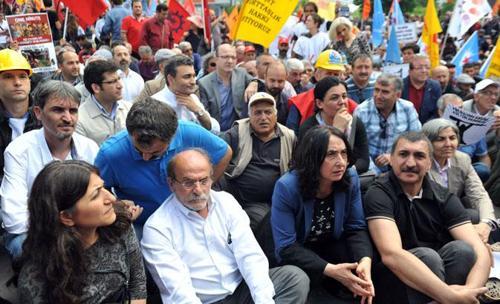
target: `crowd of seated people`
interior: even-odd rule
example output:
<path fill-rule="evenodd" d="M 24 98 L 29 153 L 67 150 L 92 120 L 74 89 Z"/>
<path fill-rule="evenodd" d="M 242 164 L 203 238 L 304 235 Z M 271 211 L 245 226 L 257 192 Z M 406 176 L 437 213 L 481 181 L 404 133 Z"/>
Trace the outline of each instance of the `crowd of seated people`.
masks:
<path fill-rule="evenodd" d="M 20 303 L 425 303 L 478 303 L 478 297 L 484 293 L 492 262 L 489 244 L 500 240 L 494 205 L 500 205 L 500 83 L 490 78 L 483 79 L 469 69 L 454 79 L 451 64 L 432 68 L 430 60 L 412 45 L 403 47 L 403 60 L 410 65 L 406 78 L 378 71 L 365 32 L 358 32 L 349 18 L 339 17 L 329 29 L 312 1 L 304 5 L 304 18 L 292 29 L 297 38 L 280 39 L 277 53 L 240 41 L 225 43 L 223 22 L 213 15 L 214 41 L 210 47 L 194 29 L 185 36 L 191 40 L 175 44 L 166 25 L 167 4 L 158 4 L 150 19 L 144 17 L 143 0 L 130 0 L 132 15 L 120 0 L 116 0 L 101 25 L 110 38 L 80 62 L 78 44 L 61 39 L 56 47 L 58 71 L 40 74 L 16 48 L 0 50 L 0 187 L 1 243 L 13 264 Z M 473 141 L 465 128 L 447 115 L 452 106 L 491 123 Z"/>

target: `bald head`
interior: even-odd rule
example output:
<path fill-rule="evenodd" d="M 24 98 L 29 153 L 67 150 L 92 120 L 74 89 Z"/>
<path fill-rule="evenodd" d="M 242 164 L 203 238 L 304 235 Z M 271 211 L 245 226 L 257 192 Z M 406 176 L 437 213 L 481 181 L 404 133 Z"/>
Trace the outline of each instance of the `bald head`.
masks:
<path fill-rule="evenodd" d="M 450 76 L 449 69 L 445 66 L 440 65 L 436 67 L 431 70 L 431 78 L 438 81 L 440 84 L 442 89 L 445 89 L 449 82 Z"/>
<path fill-rule="evenodd" d="M 209 156 L 205 150 L 197 148 L 195 149 L 189 149 L 181 152 L 177 154 L 169 161 L 167 169 L 167 173 L 169 178 L 175 179 L 179 176 L 183 174 L 192 167 L 196 167 L 200 165 L 208 167 L 210 172 L 212 171 L 212 164 Z"/>
<path fill-rule="evenodd" d="M 276 98 L 280 95 L 284 88 L 286 82 L 287 76 L 286 67 L 282 62 L 278 61 L 272 61 L 268 66 L 266 70 L 265 79 L 265 83 L 266 89 L 270 94 Z"/>

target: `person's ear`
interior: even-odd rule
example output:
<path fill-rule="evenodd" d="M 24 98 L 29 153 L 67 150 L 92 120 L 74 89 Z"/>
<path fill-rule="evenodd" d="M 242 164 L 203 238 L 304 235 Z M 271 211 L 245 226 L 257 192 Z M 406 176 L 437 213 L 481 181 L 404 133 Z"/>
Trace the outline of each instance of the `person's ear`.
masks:
<path fill-rule="evenodd" d="M 71 227 L 75 226 L 75 224 L 73 220 L 72 216 L 69 212 L 65 211 L 60 211 L 59 215 L 59 219 L 62 224 L 66 226 Z"/>

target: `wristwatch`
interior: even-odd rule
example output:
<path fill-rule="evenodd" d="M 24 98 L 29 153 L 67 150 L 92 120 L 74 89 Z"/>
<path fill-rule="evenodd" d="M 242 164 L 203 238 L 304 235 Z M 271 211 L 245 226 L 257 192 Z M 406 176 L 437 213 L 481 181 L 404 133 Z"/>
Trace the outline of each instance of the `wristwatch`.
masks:
<path fill-rule="evenodd" d="M 202 109 L 194 114 L 198 117 L 203 117 L 205 114 L 205 110 Z"/>

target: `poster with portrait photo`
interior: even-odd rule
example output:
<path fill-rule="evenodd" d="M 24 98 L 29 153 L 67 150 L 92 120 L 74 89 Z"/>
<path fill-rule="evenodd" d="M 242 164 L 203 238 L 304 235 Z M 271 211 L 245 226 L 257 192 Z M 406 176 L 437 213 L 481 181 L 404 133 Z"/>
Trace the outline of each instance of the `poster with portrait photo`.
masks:
<path fill-rule="evenodd" d="M 35 14 L 30 14 L 6 16 L 11 41 L 17 41 L 19 49 L 28 60 L 32 68 L 34 73 L 40 73 L 49 72 L 57 70 L 57 61 L 47 14 L 45 13 L 37 13 Z"/>

